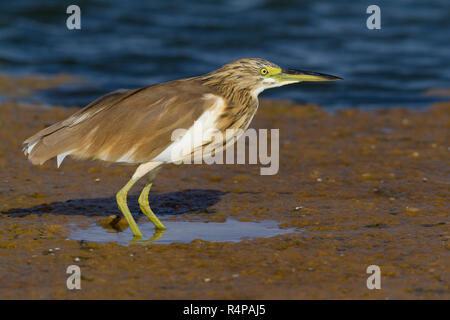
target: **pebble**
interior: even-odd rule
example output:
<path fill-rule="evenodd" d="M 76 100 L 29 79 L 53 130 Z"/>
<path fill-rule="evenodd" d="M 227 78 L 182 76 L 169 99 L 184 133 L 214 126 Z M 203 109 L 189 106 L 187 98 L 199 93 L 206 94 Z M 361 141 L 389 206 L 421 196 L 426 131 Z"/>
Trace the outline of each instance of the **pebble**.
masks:
<path fill-rule="evenodd" d="M 210 278 L 206 278 L 205 277 L 204 282 L 209 282 L 212 280 Z"/>
<path fill-rule="evenodd" d="M 75 262 L 79 262 L 80 260 L 80 258 L 79 257 L 75 257 L 74 260 Z"/>
<path fill-rule="evenodd" d="M 298 210 L 296 211 L 303 209 L 303 206 L 298 206 L 294 208 L 296 209 L 294 210 Z"/>
<path fill-rule="evenodd" d="M 100 181 L 100 178 L 96 178 L 95 181 L 98 182 Z"/>
<path fill-rule="evenodd" d="M 320 178 L 317 178 L 316 180 L 317 182 L 321 182 L 324 181 Z"/>
<path fill-rule="evenodd" d="M 422 181 L 425 182 L 427 182 L 429 180 L 425 177 L 423 177 Z"/>
<path fill-rule="evenodd" d="M 234 274 L 233 273 L 232 278 L 238 278 L 239 276 L 239 274 Z"/>

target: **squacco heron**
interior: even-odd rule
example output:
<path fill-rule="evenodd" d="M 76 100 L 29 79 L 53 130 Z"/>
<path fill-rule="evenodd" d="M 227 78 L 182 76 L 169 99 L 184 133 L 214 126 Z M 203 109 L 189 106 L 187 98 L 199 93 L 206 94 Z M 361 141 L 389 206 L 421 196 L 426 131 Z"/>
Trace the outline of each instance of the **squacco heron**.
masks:
<path fill-rule="evenodd" d="M 153 223 L 158 231 L 166 228 L 150 208 L 148 197 L 152 183 L 161 166 L 175 161 L 170 152 L 184 139 L 172 141 L 171 133 L 180 127 L 193 131 L 198 124 L 204 129 L 213 129 L 224 132 L 228 129 L 247 129 L 258 107 L 258 95 L 266 89 L 304 81 L 323 81 L 340 80 L 341 78 L 325 74 L 281 68 L 277 65 L 266 60 L 255 58 L 248 58 L 235 61 L 205 75 L 158 84 L 131 90 L 119 90 L 102 96 L 71 116 L 44 129 L 24 141 L 24 153 L 33 164 L 42 164 L 49 159 L 56 157 L 58 168 L 66 156 L 71 156 L 77 159 L 87 159 L 138 165 L 132 177 L 116 195 L 118 206 L 128 223 L 135 237 L 143 237 L 127 205 L 127 195 L 132 186 L 142 177 L 147 176 L 147 182 L 138 199 L 141 210 Z M 181 156 L 190 157 L 193 150 L 185 147 L 186 153 Z M 203 141 L 200 147 L 205 148 L 209 143 Z M 199 147 L 192 144 L 192 148 Z"/>

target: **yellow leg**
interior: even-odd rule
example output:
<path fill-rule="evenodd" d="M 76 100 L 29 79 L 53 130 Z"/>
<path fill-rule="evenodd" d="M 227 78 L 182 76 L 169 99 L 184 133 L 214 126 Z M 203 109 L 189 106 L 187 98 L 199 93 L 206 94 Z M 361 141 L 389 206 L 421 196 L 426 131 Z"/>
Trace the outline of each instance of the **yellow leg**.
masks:
<path fill-rule="evenodd" d="M 127 205 L 127 194 L 128 192 L 138 179 L 139 178 L 133 178 L 128 181 L 128 182 L 116 195 L 117 203 L 119 208 L 126 219 L 135 237 L 141 237 L 143 236 L 130 212 L 130 211 Z"/>
<path fill-rule="evenodd" d="M 166 230 L 155 229 L 155 231 L 152 237 L 146 240 L 142 240 L 142 238 L 135 237 L 128 243 L 131 244 L 137 244 L 135 243 L 144 244 L 149 244 L 160 239 L 163 235 L 165 231 Z"/>
<path fill-rule="evenodd" d="M 151 221 L 155 226 L 157 230 L 162 230 L 166 229 L 166 228 L 150 208 L 149 203 L 148 197 L 150 189 L 152 185 L 152 182 L 148 182 L 144 188 L 143 189 L 138 200 L 141 210 Z"/>

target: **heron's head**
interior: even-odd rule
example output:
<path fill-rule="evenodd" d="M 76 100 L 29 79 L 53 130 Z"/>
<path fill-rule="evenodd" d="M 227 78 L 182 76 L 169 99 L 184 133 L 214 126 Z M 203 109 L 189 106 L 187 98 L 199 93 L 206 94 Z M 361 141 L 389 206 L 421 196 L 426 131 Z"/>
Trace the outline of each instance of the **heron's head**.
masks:
<path fill-rule="evenodd" d="M 341 80 L 341 78 L 334 76 L 315 72 L 289 69 L 283 69 L 277 65 L 266 60 L 257 58 L 245 58 L 225 65 L 221 68 L 205 76 L 209 80 L 213 83 L 218 84 L 222 84 L 230 90 L 242 89 L 249 90 L 252 94 L 256 96 L 261 92 L 266 89 L 304 81 L 326 81 Z"/>

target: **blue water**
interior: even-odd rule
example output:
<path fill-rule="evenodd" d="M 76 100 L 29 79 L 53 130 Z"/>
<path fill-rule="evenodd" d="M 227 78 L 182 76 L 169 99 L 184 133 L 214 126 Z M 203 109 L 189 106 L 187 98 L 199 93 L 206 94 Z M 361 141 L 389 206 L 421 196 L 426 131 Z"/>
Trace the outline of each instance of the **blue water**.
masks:
<path fill-rule="evenodd" d="M 445 97 L 432 97 L 422 94 L 429 88 L 450 88 L 450 0 L 408 1 L 404 0 L 376 1 L 356 1 L 222 0 L 208 1 L 154 0 L 144 1 L 96 0 L 82 1 L 16 0 L 2 2 L 0 6 L 0 73 L 44 75 L 66 73 L 84 78 L 85 82 L 44 91 L 29 98 L 47 103 L 65 105 L 84 105 L 100 95 L 119 88 L 132 88 L 208 72 L 228 62 L 243 57 L 262 57 L 283 66 L 327 73 L 343 77 L 345 81 L 324 84 L 314 83 L 289 86 L 264 92 L 263 97 L 288 99 L 319 104 L 326 108 L 355 107 L 365 108 L 399 106 L 422 107 Z M 67 6 L 73 2 L 81 7 L 82 30 L 68 30 L 65 23 Z M 366 25 L 366 7 L 375 3 L 381 7 L 381 30 L 367 30 Z"/>
<path fill-rule="evenodd" d="M 132 232 L 129 228 L 121 232 L 106 229 L 98 225 L 94 224 L 85 229 L 75 228 L 67 239 L 73 240 L 88 241 L 104 243 L 115 242 L 123 245 L 134 244 L 169 244 L 175 242 L 190 242 L 196 239 L 200 239 L 204 241 L 225 242 L 238 242 L 247 239 L 269 237 L 296 232 L 295 228 L 285 229 L 280 229 L 275 221 L 265 220 L 261 222 L 242 222 L 230 218 L 223 222 L 219 223 L 211 222 L 207 223 L 203 222 L 175 221 L 163 221 L 167 228 L 163 231 L 155 232 L 153 224 L 149 222 L 141 224 L 139 227 L 145 236 L 142 239 L 134 240 Z"/>

